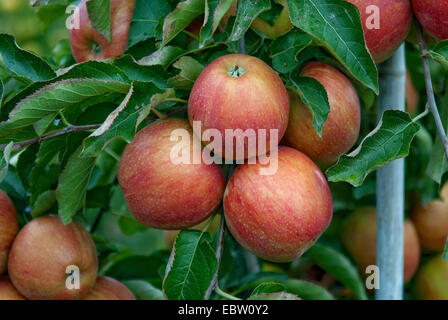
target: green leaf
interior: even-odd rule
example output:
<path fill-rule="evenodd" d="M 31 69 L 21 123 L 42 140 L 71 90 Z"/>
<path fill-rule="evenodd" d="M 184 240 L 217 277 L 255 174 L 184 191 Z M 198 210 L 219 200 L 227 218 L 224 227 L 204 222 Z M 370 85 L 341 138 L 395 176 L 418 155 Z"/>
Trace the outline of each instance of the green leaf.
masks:
<path fill-rule="evenodd" d="M 296 295 L 302 299 L 307 300 L 334 300 L 333 295 L 324 288 L 320 286 L 313 283 L 302 280 L 289 279 L 284 282 L 286 287 L 286 291 L 292 294 Z"/>
<path fill-rule="evenodd" d="M 60 111 L 66 108 L 75 106 L 89 98 L 98 96 L 102 96 L 109 92 L 127 93 L 129 89 L 129 84 L 116 81 L 108 81 L 93 79 L 71 79 L 69 80 L 62 80 L 44 87 L 17 104 L 10 114 L 8 121 L 0 123 L 0 138 L 5 137 L 19 130 L 38 121 L 42 118 Z"/>
<path fill-rule="evenodd" d="M 430 57 L 436 61 L 440 63 L 445 67 L 448 68 L 448 40 L 438 42 L 435 47 L 429 52 Z"/>
<path fill-rule="evenodd" d="M 158 65 L 153 65 L 149 66 L 138 64 L 131 56 L 127 55 L 119 59 L 115 59 L 113 63 L 124 72 L 125 72 L 129 79 L 135 81 L 148 82 L 152 82 L 160 88 L 164 88 L 168 87 L 167 82 L 166 82 L 169 77 L 168 73 L 162 66 Z"/>
<path fill-rule="evenodd" d="M 297 76 L 291 76 L 288 83 L 287 82 L 287 87 L 291 87 L 295 89 L 299 94 L 301 99 L 310 109 L 312 113 L 313 117 L 313 125 L 317 132 L 321 138 L 322 132 L 322 128 L 327 118 L 330 111 L 330 107 L 326 90 L 322 84 L 313 78 L 306 77 L 302 77 L 295 75 Z"/>
<path fill-rule="evenodd" d="M 63 17 L 66 11 L 67 5 L 63 4 L 56 4 L 52 5 L 49 5 L 41 7 L 40 6 L 36 12 L 36 14 L 42 24 L 45 31 L 54 23 L 60 18 Z"/>
<path fill-rule="evenodd" d="M 212 38 L 213 34 L 217 29 L 222 19 L 227 12 L 231 7 L 232 3 L 236 0 L 205 0 L 205 6 L 204 21 L 206 21 L 205 25 L 201 29 L 200 34 L 200 38 L 199 47 L 202 47 Z"/>
<path fill-rule="evenodd" d="M 445 247 L 443 251 L 443 255 L 442 257 L 443 261 L 446 261 L 448 258 L 448 236 L 447 238 Z"/>
<path fill-rule="evenodd" d="M 198 16 L 204 12 L 205 4 L 205 0 L 184 0 L 186 1 L 179 2 L 175 10 L 174 10 L 165 18 L 163 26 L 163 33 L 162 46 L 164 46 L 174 38 L 178 34 L 183 30 Z"/>
<path fill-rule="evenodd" d="M 272 293 L 263 293 L 255 295 L 250 296 L 247 300 L 301 300 L 298 296 L 287 292 L 276 292 Z"/>
<path fill-rule="evenodd" d="M 341 253 L 329 247 L 318 244 L 316 244 L 310 248 L 306 254 L 315 263 L 328 273 L 335 277 L 338 281 L 346 287 L 352 290 L 354 296 L 358 299 L 366 300 L 367 297 L 364 283 L 360 276 L 356 267 L 352 264 L 348 258 Z"/>
<path fill-rule="evenodd" d="M 109 43 L 111 40 L 111 0 L 90 0 L 86 2 L 87 11 L 90 21 L 95 30 L 106 38 Z"/>
<path fill-rule="evenodd" d="M 211 238 L 209 234 L 191 230 L 183 230 L 176 239 L 173 250 L 171 255 L 163 285 L 164 292 L 167 298 L 171 300 L 179 300 L 204 299 L 205 295 L 210 288 L 213 277 L 217 270 L 217 261 L 214 250 L 211 246 Z"/>
<path fill-rule="evenodd" d="M 34 81 L 41 81 L 50 79 L 56 76 L 55 72 L 52 69 L 47 63 L 36 55 L 30 52 L 20 49 L 14 39 L 14 37 L 6 34 L 0 34 L 0 54 L 7 69 L 13 75 L 20 78 L 28 79 Z"/>
<path fill-rule="evenodd" d="M 139 223 L 133 218 L 131 214 L 123 216 L 120 216 L 118 223 L 121 231 L 121 232 L 127 236 L 131 236 L 136 233 L 139 232 L 143 232 L 149 229 L 145 226 L 144 226 Z"/>
<path fill-rule="evenodd" d="M 306 47 L 311 44 L 312 38 L 307 34 L 299 30 L 295 29 L 282 36 L 271 42 L 269 48 L 270 56 L 272 59 L 272 63 L 273 67 L 277 72 L 282 73 L 288 73 L 294 70 L 298 66 L 297 55 Z"/>
<path fill-rule="evenodd" d="M 329 181 L 333 182 L 344 181 L 348 182 L 354 186 L 358 186 L 362 184 L 365 178 L 369 173 L 391 161 L 400 158 L 406 157 L 409 152 L 410 143 L 420 128 L 418 124 L 412 121 L 408 113 L 396 110 L 388 110 L 383 113 L 382 118 L 376 129 L 367 135 L 356 150 L 350 154 L 341 156 L 337 164 L 329 169 L 327 173 Z"/>
<path fill-rule="evenodd" d="M 2 150 L 0 150 L 0 182 L 2 182 L 5 178 L 8 171 L 9 163 L 12 150 L 14 145 L 12 141 Z"/>
<path fill-rule="evenodd" d="M 251 296 L 258 295 L 264 293 L 271 293 L 280 292 L 285 290 L 285 285 L 282 284 L 277 282 L 266 282 L 257 286 L 253 291 L 251 295 Z"/>
<path fill-rule="evenodd" d="M 33 209 L 31 211 L 31 216 L 34 218 L 38 217 L 42 215 L 50 209 L 56 202 L 56 191 L 54 190 L 47 190 L 39 195 L 35 202 Z"/>
<path fill-rule="evenodd" d="M 136 0 L 135 5 L 134 13 L 133 15 L 129 33 L 128 48 L 142 41 L 155 37 L 156 28 L 160 20 L 167 16 L 172 10 L 167 0 L 153 0 L 149 1 L 145 0 Z"/>
<path fill-rule="evenodd" d="M 181 56 L 187 52 L 179 47 L 169 46 L 164 46 L 151 54 L 151 55 L 144 57 L 137 62 L 142 65 L 151 66 L 156 65 L 160 65 L 166 68 L 170 65 L 177 59 Z"/>
<path fill-rule="evenodd" d="M 204 66 L 192 57 L 188 56 L 183 56 L 177 61 L 172 66 L 180 70 L 180 73 L 169 79 L 167 83 L 175 88 L 186 90 L 191 90 L 196 79 L 204 68 Z"/>
<path fill-rule="evenodd" d="M 137 119 L 143 106 L 148 104 L 153 94 L 163 92 L 161 90 L 151 83 L 145 83 L 135 82 L 132 96 L 129 96 L 124 100 L 122 105 L 115 110 L 115 114 L 108 117 L 103 125 L 104 130 L 98 131 L 102 134 L 93 134 L 86 138 L 83 144 L 82 156 L 88 156 L 86 157 L 97 156 L 113 139 L 122 139 L 128 142 L 134 137 Z"/>
<path fill-rule="evenodd" d="M 249 28 L 255 18 L 263 12 L 271 8 L 271 2 L 268 0 L 242 0 L 238 2 L 238 6 L 236 19 L 230 36 L 228 41 L 236 41 L 243 37 L 243 36 Z"/>
<path fill-rule="evenodd" d="M 148 256 L 142 255 L 137 255 L 126 253 L 122 253 L 114 254 L 107 259 L 100 271 L 100 273 L 119 280 L 121 281 L 126 280 L 150 279 L 152 280 L 157 279 L 161 280 L 158 271 L 161 267 L 165 267 L 169 256 L 167 251 L 158 251 Z"/>
<path fill-rule="evenodd" d="M 85 206 L 86 194 L 89 180 L 95 164 L 95 158 L 80 158 L 81 149 L 81 145 L 72 155 L 68 161 L 67 164 L 59 178 L 59 181 L 57 189 L 57 198 L 59 206 L 58 213 L 63 223 L 67 224 L 71 222 L 74 215 Z"/>
<path fill-rule="evenodd" d="M 2 81 L 0 79 L 0 106 L 1 108 L 3 96 L 4 90 L 4 86 Z"/>
<path fill-rule="evenodd" d="M 149 105 L 148 105 L 141 109 L 141 110 L 137 119 L 135 127 L 137 128 L 150 114 L 158 105 L 170 99 L 175 98 L 175 92 L 173 88 L 167 88 L 163 93 L 159 93 L 152 95 Z"/>
<path fill-rule="evenodd" d="M 161 290 L 153 286 L 150 282 L 142 280 L 128 280 L 122 282 L 132 291 L 135 296 L 137 300 L 164 300 L 163 294 Z"/>
<path fill-rule="evenodd" d="M 303 30 L 316 39 L 334 55 L 353 75 L 357 79 L 365 85 L 373 90 L 377 95 L 379 93 L 378 80 L 378 74 L 374 63 L 365 45 L 361 21 L 358 9 L 353 5 L 347 1 L 335 0 L 304 0 L 300 1 L 288 0 L 290 18 L 293 25 Z"/>

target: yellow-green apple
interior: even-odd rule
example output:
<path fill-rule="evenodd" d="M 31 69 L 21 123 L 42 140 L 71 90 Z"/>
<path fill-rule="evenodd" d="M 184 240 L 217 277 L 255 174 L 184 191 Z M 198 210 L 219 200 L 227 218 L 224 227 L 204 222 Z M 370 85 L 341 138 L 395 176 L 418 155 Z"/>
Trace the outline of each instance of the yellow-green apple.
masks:
<path fill-rule="evenodd" d="M 360 13 L 362 26 L 367 47 L 376 63 L 381 63 L 390 57 L 406 38 L 411 27 L 412 19 L 412 10 L 409 0 L 346 0 L 356 6 Z"/>
<path fill-rule="evenodd" d="M 73 55 L 77 62 L 82 62 L 90 60 L 101 60 L 120 56 L 125 51 L 127 44 L 129 31 L 135 4 L 135 0 L 111 0 L 110 9 L 110 42 L 92 26 L 91 22 L 88 15 L 86 2 L 90 0 L 82 0 L 78 7 L 79 13 L 74 15 L 74 19 L 79 18 L 79 24 L 74 23 L 75 26 L 70 30 L 70 42 Z"/>
<path fill-rule="evenodd" d="M 14 206 L 11 200 L 6 193 L 0 190 L 0 275 L 4 273 L 6 270 L 8 254 L 11 245 L 18 231 L 18 220 L 16 211 Z"/>
<path fill-rule="evenodd" d="M 279 15 L 272 25 L 266 21 L 259 17 L 257 17 L 252 23 L 250 27 L 264 34 L 269 39 L 275 39 L 291 30 L 293 27 L 289 17 L 289 9 L 286 0 L 277 0 L 276 2 L 280 3 L 283 7 L 283 8 Z"/>
<path fill-rule="evenodd" d="M 413 10 L 417 18 L 423 27 L 432 35 L 440 40 L 448 39 L 448 0 L 412 0 L 412 4 Z"/>
<path fill-rule="evenodd" d="M 228 228 L 234 237 L 242 246 L 263 259 L 275 262 L 289 262 L 299 257 L 314 244 L 331 222 L 332 214 L 332 198 L 328 184 L 324 176 L 317 166 L 304 154 L 292 148 L 281 146 L 276 150 L 272 150 L 270 154 L 272 161 L 277 161 L 277 170 L 271 174 L 260 174 L 260 169 L 267 166 L 259 161 L 255 164 L 246 163 L 238 166 L 231 177 L 226 188 L 223 205 Z"/>
<path fill-rule="evenodd" d="M 445 184 L 441 190 L 440 195 L 440 199 L 433 200 L 425 205 L 418 204 L 412 213 L 411 218 L 414 223 L 419 236 L 420 242 L 423 250 L 428 251 L 441 251 L 444 249 L 448 235 L 448 184 Z"/>
<path fill-rule="evenodd" d="M 219 166 L 214 163 L 206 163 L 202 157 L 195 160 L 195 147 L 201 148 L 200 141 L 194 137 L 192 130 L 187 120 L 173 118 L 152 123 L 140 131 L 125 149 L 119 162 L 118 179 L 129 208 L 137 221 L 149 227 L 169 230 L 186 228 L 198 224 L 206 219 L 219 207 L 225 187 L 225 179 Z M 176 139 L 178 132 L 186 137 L 177 143 Z M 184 159 L 177 159 L 178 155 Z"/>
<path fill-rule="evenodd" d="M 98 263 L 95 245 L 89 233 L 77 221 L 64 226 L 58 216 L 44 216 L 33 220 L 22 228 L 14 241 L 9 255 L 8 272 L 12 282 L 19 292 L 29 299 L 36 300 L 58 300 L 79 299 L 89 292 L 95 283 L 97 275 Z"/>
<path fill-rule="evenodd" d="M 99 276 L 94 286 L 90 291 L 82 300 L 136 300 L 134 294 L 122 283 L 112 278 L 104 276 Z"/>
<path fill-rule="evenodd" d="M 377 235 L 376 222 L 376 209 L 373 207 L 361 207 L 351 213 L 345 220 L 341 229 L 341 238 L 344 245 L 348 252 L 353 258 L 360 270 L 361 274 L 365 276 L 365 270 L 370 265 L 376 265 L 376 239 Z M 404 281 L 408 282 L 415 273 L 418 267 L 420 259 L 420 246 L 417 233 L 413 224 L 409 219 L 404 222 Z"/>
<path fill-rule="evenodd" d="M 180 232 L 182 230 L 164 230 L 164 237 L 166 246 L 168 250 L 171 250 L 175 240 L 177 236 Z M 206 231 L 212 234 L 218 231 L 220 226 L 220 217 L 219 215 L 214 218 L 214 219 L 210 224 L 210 225 Z M 187 228 L 190 230 L 197 230 L 201 231 L 207 226 L 210 221 L 210 219 L 208 219 L 194 226 Z"/>
<path fill-rule="evenodd" d="M 203 133 L 212 129 L 217 130 L 221 136 L 220 142 L 221 146 L 217 148 L 213 148 L 215 153 L 227 159 L 241 160 L 264 154 L 271 148 L 277 146 L 287 127 L 289 111 L 289 103 L 287 91 L 282 81 L 272 68 L 258 58 L 241 54 L 229 54 L 216 59 L 203 70 L 195 82 L 188 101 L 188 115 L 194 131 L 197 136 L 203 137 Z M 194 122 L 200 123 L 200 130 L 195 126 Z"/>
<path fill-rule="evenodd" d="M 424 300 L 448 300 L 448 260 L 443 261 L 442 253 L 430 258 L 418 271 L 414 283 L 414 292 L 417 299 Z"/>
<path fill-rule="evenodd" d="M 25 300 L 25 297 L 18 292 L 16 288 L 13 285 L 9 278 L 5 276 L 1 277 L 0 278 L 0 300 Z"/>
<path fill-rule="evenodd" d="M 310 62 L 302 69 L 301 76 L 313 78 L 322 84 L 326 90 L 330 107 L 330 112 L 327 119 L 322 128 L 322 137 L 319 136 L 313 125 L 313 116 L 308 106 L 303 103 L 295 92 L 290 91 L 290 104 L 291 106 L 289 123 L 283 141 L 286 145 L 293 147 L 303 152 L 321 167 L 326 167 L 337 162 L 339 156 L 348 151 L 355 143 L 358 137 L 360 128 L 360 102 L 356 91 L 354 87 L 347 77 L 335 68 L 327 64 L 319 62 Z"/>

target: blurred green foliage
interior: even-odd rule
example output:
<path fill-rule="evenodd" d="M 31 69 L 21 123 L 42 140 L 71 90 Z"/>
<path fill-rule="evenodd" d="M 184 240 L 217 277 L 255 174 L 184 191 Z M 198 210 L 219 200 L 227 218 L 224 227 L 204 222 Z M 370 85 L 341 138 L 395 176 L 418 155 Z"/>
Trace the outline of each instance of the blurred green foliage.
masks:
<path fill-rule="evenodd" d="M 49 56 L 59 40 L 68 38 L 68 31 L 65 27 L 65 20 L 67 15 L 57 19 L 49 25 L 41 21 L 36 13 L 38 9 L 31 6 L 27 0 L 0 0 L 0 33 L 6 33 L 14 35 L 20 47 L 26 50 L 29 50 L 42 56 Z"/>

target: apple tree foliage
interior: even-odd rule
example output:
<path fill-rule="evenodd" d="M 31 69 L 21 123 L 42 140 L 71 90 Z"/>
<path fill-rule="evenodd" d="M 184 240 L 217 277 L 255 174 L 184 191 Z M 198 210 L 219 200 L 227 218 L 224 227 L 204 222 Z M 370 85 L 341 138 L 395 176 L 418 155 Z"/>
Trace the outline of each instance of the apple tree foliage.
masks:
<path fill-rule="evenodd" d="M 12 197 L 18 208 L 22 224 L 38 216 L 50 213 L 58 214 L 65 224 L 74 219 L 81 221 L 94 237 L 100 257 L 100 272 L 123 281 L 141 299 L 186 299 L 223 298 L 213 290 L 216 278 L 220 289 L 240 298 L 259 299 L 334 299 L 342 295 L 329 284 L 311 282 L 299 275 L 306 264 L 316 264 L 333 278 L 335 283 L 350 290 L 352 298 L 367 299 L 364 283 L 353 263 L 341 248 L 335 229 L 343 216 L 358 204 L 375 201 L 375 175 L 369 173 L 394 159 L 407 157 L 406 187 L 409 194 L 419 194 L 425 202 L 434 198 L 448 168 L 441 141 L 437 136 L 432 119 L 399 111 L 386 111 L 378 123 L 374 103 L 379 92 L 377 68 L 365 46 L 359 13 L 353 5 L 341 0 L 287 0 L 291 29 L 285 33 L 275 34 L 286 1 L 241 0 L 235 15 L 222 24 L 233 0 L 136 0 L 126 52 L 122 57 L 105 61 L 75 64 L 69 49 L 62 55 L 41 57 L 21 49 L 12 35 L 0 34 L 0 187 Z M 116 178 L 117 164 L 124 147 L 140 129 L 152 121 L 174 114 L 185 117 L 185 105 L 194 81 L 205 66 L 217 57 L 240 50 L 239 41 L 244 39 L 246 53 L 261 58 L 278 72 L 287 87 L 297 91 L 313 112 L 313 124 L 319 135 L 329 113 L 328 99 L 324 88 L 316 80 L 299 76 L 302 66 L 312 58 L 335 65 L 346 74 L 356 86 L 362 102 L 362 122 L 360 139 L 352 152 L 343 156 L 326 173 L 332 189 L 335 214 L 333 224 L 316 245 L 311 248 L 298 263 L 275 265 L 251 258 L 226 231 L 222 239 L 206 231 L 182 231 L 176 240 L 171 254 L 165 247 L 161 231 L 148 229 L 135 221 L 127 208 Z M 445 126 L 448 116 L 448 93 L 445 75 L 448 67 L 448 41 L 442 41 L 428 48 L 437 100 Z M 110 38 L 110 0 L 90 0 L 88 10 L 92 24 L 105 38 Z M 45 25 L 65 15 L 65 8 L 72 2 L 68 0 L 30 1 Z M 407 66 L 418 92 L 424 94 L 423 72 L 417 45 L 406 43 Z M 202 27 L 197 35 L 187 31 L 187 27 L 194 19 L 203 19 Z M 263 22 L 272 28 L 264 33 L 252 27 L 254 21 Z M 419 109 L 424 110 L 424 98 L 419 101 Z M 217 245 L 224 249 L 217 253 Z"/>

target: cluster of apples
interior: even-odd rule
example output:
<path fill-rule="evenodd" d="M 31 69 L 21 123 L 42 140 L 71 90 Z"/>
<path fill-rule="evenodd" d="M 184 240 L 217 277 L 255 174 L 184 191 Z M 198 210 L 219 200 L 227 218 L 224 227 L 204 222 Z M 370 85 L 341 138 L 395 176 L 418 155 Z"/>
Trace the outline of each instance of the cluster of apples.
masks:
<path fill-rule="evenodd" d="M 443 261 L 442 255 L 448 236 L 448 184 L 445 184 L 441 190 L 439 199 L 434 200 L 424 205 L 417 202 L 409 218 L 404 223 L 404 282 L 406 283 L 413 279 L 413 288 L 416 299 L 441 300 L 448 300 L 448 261 Z M 372 207 L 361 207 L 349 214 L 343 223 L 341 230 L 341 239 L 347 251 L 353 258 L 362 274 L 366 275 L 365 271 L 368 266 L 376 264 L 376 209 Z M 426 257 L 424 263 L 420 264 L 420 260 L 422 251 Z"/>
<path fill-rule="evenodd" d="M 0 300 L 70 300 L 74 299 L 97 300 L 135 300 L 134 294 L 123 284 L 112 278 L 104 276 L 97 276 L 98 264 L 96 248 L 90 235 L 81 224 L 74 222 L 64 226 L 58 216 L 46 216 L 35 219 L 25 225 L 19 232 L 17 212 L 11 200 L 6 193 L 0 190 Z M 72 267 L 78 268 L 80 274 L 72 276 L 79 276 L 79 287 L 76 286 L 74 278 L 73 286 L 67 285 L 70 274 L 67 270 Z M 8 270 L 8 276 L 2 275 Z"/>
<path fill-rule="evenodd" d="M 316 79 L 326 88 L 330 106 L 330 113 L 319 137 L 312 124 L 312 113 L 295 92 L 287 90 L 279 76 L 265 63 L 257 58 L 241 54 L 229 54 L 216 59 L 204 69 L 195 82 L 188 101 L 188 120 L 176 118 L 165 119 L 152 123 L 140 131 L 125 149 L 120 160 L 118 171 L 118 179 L 129 208 L 137 220 L 148 227 L 171 230 L 188 228 L 203 222 L 223 203 L 225 218 L 230 231 L 240 244 L 258 256 L 271 261 L 287 262 L 298 257 L 315 242 L 328 226 L 332 217 L 332 199 L 328 184 L 320 169 L 335 163 L 341 154 L 348 151 L 357 140 L 360 124 L 360 106 L 356 90 L 344 74 L 328 64 L 317 62 L 310 62 L 303 68 L 302 75 Z M 209 129 L 217 130 L 222 138 L 221 145 L 225 147 L 228 129 L 234 130 L 234 141 L 244 141 L 244 152 L 242 156 L 228 150 L 213 150 L 218 157 L 232 161 L 241 160 L 227 184 L 221 169 L 217 163 L 174 163 L 170 158 L 178 142 L 170 136 L 180 128 L 189 133 L 190 142 L 186 146 L 208 142 L 203 133 Z M 275 129 L 278 133 L 270 150 L 259 149 L 259 136 L 255 148 L 250 148 L 248 140 L 240 139 L 249 128 L 257 133 L 264 129 L 266 140 L 272 142 L 269 131 Z M 259 161 L 266 151 L 272 159 L 277 158 L 277 170 L 272 174 L 262 175 L 259 170 L 269 165 Z M 201 122 L 201 128 L 195 131 L 194 121 Z M 193 148 L 184 151 L 193 158 Z"/>

